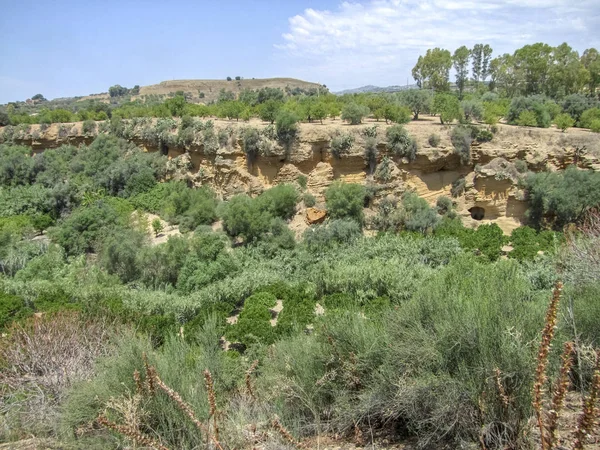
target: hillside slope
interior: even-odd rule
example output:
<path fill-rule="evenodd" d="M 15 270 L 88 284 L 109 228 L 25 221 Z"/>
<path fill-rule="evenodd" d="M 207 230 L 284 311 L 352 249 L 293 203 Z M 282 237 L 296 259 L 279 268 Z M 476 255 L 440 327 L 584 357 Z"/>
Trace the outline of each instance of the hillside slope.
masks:
<path fill-rule="evenodd" d="M 496 223 L 508 234 L 524 221 L 527 206 L 518 182 L 519 177 L 514 162 L 521 159 L 531 171 L 563 169 L 574 162 L 581 168 L 600 170 L 600 138 L 587 130 L 571 129 L 567 134 L 555 129 L 526 128 L 499 124 L 498 131 L 491 142 L 473 143 L 471 150 L 472 162 L 462 165 L 450 140 L 451 127 L 441 125 L 436 117 L 425 116 L 420 120 L 406 124 L 407 131 L 417 140 L 418 151 L 414 162 L 398 156 L 386 144 L 386 123 L 369 120 L 362 125 L 350 126 L 338 121 L 327 121 L 323 124 L 300 124 L 298 137 L 288 152 L 275 141 L 264 141 L 268 152 L 260 155 L 250 164 L 243 149 L 240 131 L 249 125 L 261 130 L 267 125 L 254 118 L 250 123 L 213 120 L 216 132 L 226 137 L 216 150 L 206 151 L 202 133 L 196 134 L 191 142 L 182 145 L 177 138 L 177 129 L 173 130 L 168 145 L 160 146 L 143 138 L 149 133 L 130 122 L 127 133 L 133 142 L 149 151 L 162 151 L 183 169 L 183 175 L 194 185 L 209 185 L 223 198 L 228 198 L 236 193 L 245 192 L 255 195 L 276 184 L 296 181 L 300 175 L 307 178 L 307 190 L 322 202 L 324 190 L 335 180 L 365 184 L 374 188 L 375 204 L 386 195 L 400 195 L 410 188 L 433 205 L 440 195 L 451 195 L 454 187 L 457 211 L 466 225 L 473 226 L 483 223 Z M 83 134 L 81 123 L 71 124 L 54 124 L 42 131 L 39 125 L 32 125 L 28 132 L 18 132 L 14 137 L 15 143 L 32 147 L 36 153 L 68 143 L 74 145 L 91 142 L 96 134 Z M 342 135 L 352 135 L 353 144 L 350 150 L 336 158 L 331 151 L 332 138 Z M 376 126 L 376 161 L 369 163 L 365 154 L 365 129 Z M 435 148 L 427 140 L 431 134 L 439 134 L 441 142 Z M 481 212 L 481 217 L 473 217 L 476 210 Z M 144 127 L 155 127 L 155 122 Z"/>
<path fill-rule="evenodd" d="M 166 96 L 182 90 L 189 97 L 192 102 L 197 102 L 208 103 L 217 100 L 219 92 L 223 89 L 237 94 L 245 89 L 256 90 L 264 88 L 278 88 L 285 91 L 287 89 L 292 90 L 297 88 L 305 90 L 318 89 L 325 89 L 325 87 L 317 83 L 291 78 L 274 78 L 254 79 L 228 80 L 205 80 L 201 79 L 181 80 L 170 80 L 151 85 L 141 87 L 139 96 L 133 96 L 132 99 L 152 95 Z M 80 99 L 83 100 L 90 99 L 103 100 L 107 100 L 110 98 L 108 93 L 89 95 Z M 200 98 L 200 93 L 204 93 L 204 97 Z"/>

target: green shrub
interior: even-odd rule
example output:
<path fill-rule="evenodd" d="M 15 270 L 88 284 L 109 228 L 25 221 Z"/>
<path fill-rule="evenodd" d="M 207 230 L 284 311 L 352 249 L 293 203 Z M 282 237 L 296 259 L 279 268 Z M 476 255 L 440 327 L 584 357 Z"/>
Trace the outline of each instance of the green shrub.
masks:
<path fill-rule="evenodd" d="M 557 233 L 550 231 L 544 231 L 538 232 L 532 228 L 525 226 L 516 228 L 511 234 L 510 242 L 513 249 L 507 256 L 521 261 L 528 260 L 532 260 L 536 258 L 539 252 L 554 252 L 558 246 L 560 239 Z"/>
<path fill-rule="evenodd" d="M 591 131 L 596 133 L 600 133 L 600 119 L 596 119 L 591 122 L 589 127 Z"/>
<path fill-rule="evenodd" d="M 342 156 L 349 153 L 354 143 L 354 137 L 349 134 L 343 134 L 337 135 L 331 140 L 331 152 L 334 157 L 338 159 L 342 158 Z"/>
<path fill-rule="evenodd" d="M 476 139 L 479 142 L 488 142 L 492 140 L 494 136 L 492 132 L 484 129 L 480 129 L 477 134 Z"/>
<path fill-rule="evenodd" d="M 316 199 L 315 196 L 308 192 L 303 195 L 303 201 L 306 207 L 314 207 L 316 203 Z"/>
<path fill-rule="evenodd" d="M 554 122 L 556 126 L 564 132 L 565 132 L 567 128 L 573 127 L 575 123 L 574 119 L 569 115 L 567 114 L 559 114 L 554 118 Z"/>
<path fill-rule="evenodd" d="M 429 145 L 433 147 L 438 147 L 441 141 L 441 139 L 439 135 L 435 133 L 434 133 L 429 136 L 428 141 Z"/>
<path fill-rule="evenodd" d="M 352 125 L 356 125 L 361 123 L 364 117 L 366 117 L 370 112 L 368 107 L 354 103 L 347 103 L 343 108 L 341 114 L 341 119 L 351 124 Z"/>
<path fill-rule="evenodd" d="M 248 163 L 250 167 L 254 162 L 259 153 L 259 133 L 257 129 L 253 128 L 247 128 L 243 130 L 242 137 L 243 147 Z"/>
<path fill-rule="evenodd" d="M 522 174 L 527 172 L 528 170 L 528 166 L 525 160 L 518 159 L 514 161 L 514 165 L 517 171 L 518 172 Z"/>
<path fill-rule="evenodd" d="M 270 214 L 266 211 L 261 210 L 258 203 L 243 193 L 233 197 L 227 202 L 222 205 L 220 216 L 223 221 L 223 228 L 231 237 L 243 237 L 248 243 L 256 240 L 269 229 L 269 225 L 272 218 Z"/>
<path fill-rule="evenodd" d="M 535 113 L 531 111 L 526 111 L 521 112 L 516 121 L 517 125 L 521 126 L 532 127 L 537 127 L 537 119 Z"/>
<path fill-rule="evenodd" d="M 295 213 L 295 208 L 298 201 L 298 193 L 292 184 L 280 184 L 265 191 L 255 199 L 260 209 L 267 212 L 273 217 L 278 217 L 286 220 L 290 219 Z"/>
<path fill-rule="evenodd" d="M 321 253 L 338 245 L 348 244 L 361 236 L 361 230 L 360 226 L 355 220 L 347 219 L 337 219 L 324 224 L 316 225 L 309 228 L 303 233 L 303 240 L 304 244 L 311 253 Z"/>
<path fill-rule="evenodd" d="M 387 129 L 386 134 L 388 148 L 394 152 L 398 156 L 408 158 L 411 162 L 416 158 L 417 148 L 416 139 L 411 139 L 408 133 L 402 125 L 394 125 Z"/>
<path fill-rule="evenodd" d="M 248 297 L 245 301 L 244 306 L 239 316 L 236 324 L 231 326 L 227 333 L 227 338 L 234 342 L 239 342 L 247 346 L 256 343 L 270 344 L 274 341 L 276 336 L 273 327 L 270 323 L 272 317 L 269 309 L 275 306 L 277 300 L 274 295 L 267 293 L 258 293 Z"/>
<path fill-rule="evenodd" d="M 349 183 L 336 182 L 327 188 L 325 195 L 326 203 L 328 214 L 332 219 L 339 219 L 348 218 L 356 220 L 361 225 L 363 221 L 363 209 L 365 198 L 365 188 L 361 185 Z"/>
<path fill-rule="evenodd" d="M 298 117 L 293 113 L 286 111 L 282 111 L 278 113 L 275 124 L 276 131 L 277 137 L 282 144 L 289 147 L 293 143 L 296 138 L 297 132 L 297 127 Z"/>
<path fill-rule="evenodd" d="M 304 175 L 302 174 L 297 177 L 297 181 L 299 185 L 302 189 L 306 189 L 307 187 L 307 177 Z"/>
<path fill-rule="evenodd" d="M 479 121 L 483 118 L 484 112 L 483 104 L 481 102 L 474 100 L 464 100 L 459 104 L 464 114 L 465 118 L 468 122 L 472 119 Z"/>
<path fill-rule="evenodd" d="M 529 207 L 527 215 L 532 225 L 538 229 L 546 224 L 558 229 L 569 223 L 573 223 L 581 220 L 585 212 L 590 208 L 597 207 L 600 203 L 600 175 L 596 172 L 580 170 L 572 166 L 561 172 L 531 173 L 525 180 L 525 186 Z"/>
<path fill-rule="evenodd" d="M 453 145 L 455 153 L 460 157 L 461 163 L 466 164 L 470 161 L 471 157 L 471 144 L 473 140 L 472 130 L 467 127 L 462 126 L 454 127 L 451 133 L 451 141 Z"/>
<path fill-rule="evenodd" d="M 452 210 L 453 206 L 453 202 L 452 201 L 449 197 L 445 196 L 441 195 L 443 196 L 438 197 L 436 201 L 436 206 L 438 214 L 443 215 L 447 214 L 448 213 Z"/>
<path fill-rule="evenodd" d="M 433 111 L 439 115 L 440 121 L 443 125 L 451 122 L 460 118 L 460 104 L 458 98 L 452 94 L 444 93 L 437 93 L 434 98 L 433 103 Z"/>
<path fill-rule="evenodd" d="M 600 121 L 600 108 L 592 108 L 584 111 L 581 115 L 579 122 L 579 126 L 586 128 L 592 128 L 593 123 L 596 121 Z"/>
<path fill-rule="evenodd" d="M 27 307 L 24 300 L 20 297 L 2 292 L 0 292 L 0 330 L 2 330 L 14 320 L 24 318 L 33 313 L 31 309 Z"/>
<path fill-rule="evenodd" d="M 408 192 L 403 195 L 402 202 L 403 213 L 402 216 L 403 227 L 409 231 L 414 231 L 424 233 L 430 232 L 434 230 L 439 220 L 435 210 L 431 208 L 426 200 L 419 197 L 416 193 Z"/>

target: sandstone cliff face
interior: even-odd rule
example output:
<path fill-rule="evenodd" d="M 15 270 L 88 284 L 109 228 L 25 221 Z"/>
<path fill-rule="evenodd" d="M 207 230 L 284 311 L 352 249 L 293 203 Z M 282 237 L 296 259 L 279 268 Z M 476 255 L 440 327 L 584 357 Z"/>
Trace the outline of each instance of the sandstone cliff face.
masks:
<path fill-rule="evenodd" d="M 530 171 L 558 170 L 575 163 L 582 168 L 600 170 L 600 136 L 584 130 L 570 129 L 566 134 L 554 129 L 534 129 L 502 125 L 491 142 L 471 145 L 471 163 L 462 165 L 450 141 L 451 127 L 438 125 L 436 118 L 426 118 L 406 125 L 409 134 L 417 140 L 418 152 L 414 162 L 394 155 L 386 144 L 386 123 L 375 121 L 353 127 L 334 120 L 323 124 L 300 124 L 297 140 L 288 148 L 284 148 L 274 140 L 265 139 L 260 155 L 253 161 L 247 160 L 239 130 L 249 126 L 264 130 L 268 125 L 254 120 L 249 123 L 214 120 L 215 132 L 227 131 L 229 138 L 215 151 L 207 152 L 201 138 L 180 146 L 174 136 L 171 145 L 159 145 L 144 140 L 138 129 L 129 130 L 130 140 L 147 151 L 164 151 L 180 174 L 198 185 L 208 184 L 224 199 L 241 192 L 255 195 L 274 185 L 282 183 L 298 183 L 299 178 L 306 177 L 306 189 L 322 202 L 325 188 L 337 180 L 369 185 L 375 193 L 375 204 L 386 195 L 400 195 L 410 188 L 433 204 L 440 195 L 450 196 L 454 186 L 457 211 L 467 225 L 496 222 L 507 234 L 522 223 L 527 209 L 523 194 L 517 185 L 521 176 L 514 165 L 515 160 L 524 160 Z M 67 144 L 76 145 L 89 144 L 95 136 L 82 134 L 81 124 L 54 124 L 44 130 L 33 124 L 28 132 L 20 131 L 14 135 L 14 143 L 31 146 L 37 152 Z M 349 149 L 336 158 L 331 150 L 332 138 L 349 134 L 353 142 Z M 369 159 L 364 150 L 367 133 L 375 138 L 376 146 L 375 159 Z M 440 144 L 434 148 L 427 141 L 433 132 L 441 137 Z"/>

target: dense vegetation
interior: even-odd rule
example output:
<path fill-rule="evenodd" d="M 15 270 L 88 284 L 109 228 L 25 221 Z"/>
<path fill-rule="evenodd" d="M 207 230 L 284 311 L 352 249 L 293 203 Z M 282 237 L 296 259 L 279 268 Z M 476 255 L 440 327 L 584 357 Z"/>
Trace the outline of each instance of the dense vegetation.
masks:
<path fill-rule="evenodd" d="M 254 117 L 270 123 L 281 122 L 285 128 L 280 137 L 284 140 L 294 138 L 287 131 L 296 121 L 321 122 L 326 118 L 335 119 L 339 117 L 350 124 L 359 124 L 367 117 L 399 124 L 418 119 L 421 113 L 437 114 L 442 124 L 453 123 L 484 122 L 490 126 L 502 119 L 511 124 L 534 127 L 548 127 L 553 123 L 562 130 L 575 126 L 600 132 L 600 103 L 597 92 L 600 84 L 600 56 L 595 48 L 586 49 L 581 56 L 566 43 L 553 47 L 541 42 L 519 48 L 512 54 L 505 54 L 492 58 L 493 50 L 489 45 L 476 44 L 472 50 L 462 46 L 453 53 L 437 47 L 420 56 L 412 72 L 419 88 L 392 94 L 358 94 L 337 96 L 329 93 L 326 88 L 309 90 L 266 88 L 258 90 L 245 89 L 236 96 L 232 91 L 222 89 L 217 100 L 208 104 L 203 103 L 203 96 L 193 97 L 189 93 L 177 92 L 167 96 L 139 96 L 139 86 L 129 89 L 115 84 L 109 91 L 111 104 L 94 100 L 62 101 L 48 101 L 40 94 L 26 102 L 12 103 L 0 109 L 0 125 L 24 126 L 37 123 L 41 124 L 145 118 L 200 117 L 214 117 L 247 121 Z M 455 72 L 454 84 L 450 78 L 451 67 Z"/>
<path fill-rule="evenodd" d="M 364 215 L 364 206 L 373 202 L 369 187 L 335 182 L 323 193 L 329 221 L 309 228 L 298 243 L 288 225 L 300 202 L 310 203 L 305 181 L 277 186 L 253 197 L 241 193 L 223 202 L 207 187 L 193 188 L 179 178 L 174 164 L 158 153 L 145 153 L 118 136 L 102 134 L 78 149 L 68 145 L 33 156 L 29 148 L 5 144 L 0 149 L 0 328 L 6 336 L 0 345 L 1 410 L 0 439 L 13 440 L 26 433 L 54 437 L 87 448 L 117 448 L 123 440 L 94 426 L 99 413 L 159 437 L 170 448 L 195 448 L 205 445 L 203 436 L 165 396 L 138 397 L 133 372 L 144 373 L 143 353 L 161 376 L 205 420 L 211 408 L 199 374 L 207 368 L 212 374 L 226 442 L 232 449 L 247 446 L 245 426 L 262 426 L 276 416 L 297 438 L 328 433 L 352 434 L 384 431 L 395 439 L 416 435 L 423 446 L 452 448 L 484 439 L 488 449 L 522 445 L 523 431 L 531 412 L 531 389 L 537 343 L 552 285 L 559 276 L 565 280 L 571 319 L 559 321 L 559 340 L 577 339 L 582 350 L 577 376 L 583 390 L 590 386 L 592 361 L 588 348 L 600 345 L 599 269 L 591 270 L 598 260 L 591 254 L 584 279 L 580 276 L 583 250 L 596 248 L 587 218 L 599 203 L 599 174 L 573 168 L 564 172 L 523 174 L 532 227 L 520 227 L 507 237 L 495 224 L 466 229 L 456 215 L 451 198 L 440 197 L 434 207 L 411 192 L 375 203 L 375 214 Z M 394 125 L 386 137 L 399 155 L 411 158 L 412 143 L 400 125 Z M 160 219 L 149 220 L 153 213 L 182 232 L 156 243 L 164 227 Z M 266 136 L 246 132 L 242 138 L 247 152 Z M 507 410 L 494 381 L 497 371 L 511 402 Z M 250 382 L 244 374 L 255 359 L 259 367 Z M 579 230 L 562 234 L 565 224 L 586 225 Z M 231 341 L 230 350 L 222 351 L 219 340 Z M 559 366 L 556 352 L 552 354 L 551 372 Z M 504 258 L 502 248 L 509 242 L 514 249 Z M 377 232 L 375 237 L 363 237 L 364 227 Z M 220 218 L 223 231 L 211 228 Z M 279 301 L 283 307 L 271 324 Z M 344 136 L 336 146 L 344 153 Z M 199 122 L 186 119 L 188 129 Z"/>

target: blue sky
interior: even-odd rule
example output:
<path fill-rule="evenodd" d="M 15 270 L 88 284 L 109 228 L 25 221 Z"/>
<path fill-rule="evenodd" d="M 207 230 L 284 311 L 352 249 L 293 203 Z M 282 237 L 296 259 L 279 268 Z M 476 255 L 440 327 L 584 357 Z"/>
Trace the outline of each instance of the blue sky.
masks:
<path fill-rule="evenodd" d="M 600 47 L 600 0 L 367 0 L 354 2 L 297 0 L 161 1 L 96 0 L 58 1 L 0 1 L 0 28 L 3 37 L 0 41 L 0 103 L 25 99 L 39 92 L 49 98 L 104 92 L 113 84 L 128 86 L 151 84 L 170 79 L 245 77 L 289 76 L 327 84 L 333 91 L 367 84 L 384 85 L 412 83 L 410 72 L 418 55 L 438 45 L 453 50 L 462 44 L 489 43 L 494 49 L 494 55 L 512 51 L 525 44 L 541 41 L 556 45 L 565 41 L 581 52 L 588 47 Z"/>

